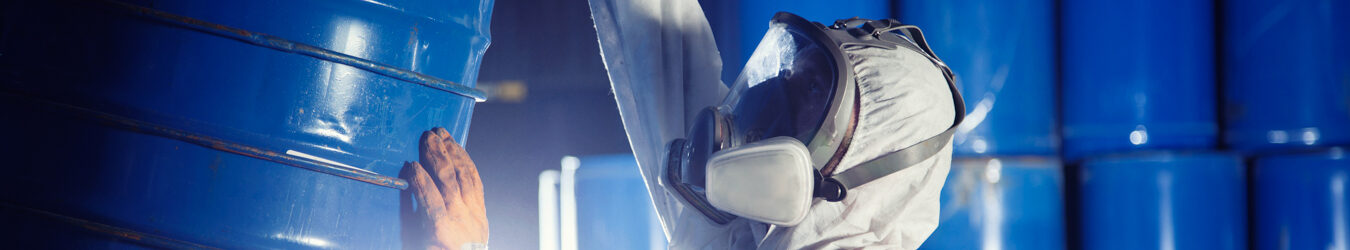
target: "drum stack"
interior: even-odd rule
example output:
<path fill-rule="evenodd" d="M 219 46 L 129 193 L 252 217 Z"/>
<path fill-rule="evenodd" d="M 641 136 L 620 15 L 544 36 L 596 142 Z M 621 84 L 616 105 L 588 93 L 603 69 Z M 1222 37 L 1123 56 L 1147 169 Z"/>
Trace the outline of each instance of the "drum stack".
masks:
<path fill-rule="evenodd" d="M 1350 50 L 1345 48 L 1349 3 L 1295 0 L 1169 1 L 1117 1 L 1069 0 L 1060 5 L 1063 65 L 1061 116 L 1070 185 L 1069 203 L 1073 245 L 1087 249 L 1248 249 L 1302 249 L 1346 246 L 1345 179 L 1350 170 L 1340 147 L 1350 143 L 1350 104 Z"/>
<path fill-rule="evenodd" d="M 1121 1 L 1069 0 L 1060 7 L 1063 61 L 1062 104 L 1065 157 L 1068 161 L 1072 193 L 1067 198 L 1070 202 L 1070 228 L 1079 234 L 1072 243 L 1086 249 L 1247 249 L 1246 170 L 1240 155 L 1217 148 L 1220 128 L 1217 115 L 1214 5 L 1207 1 Z"/>
<path fill-rule="evenodd" d="M 895 14 L 902 22 L 922 26 L 932 47 L 955 71 L 967 104 L 968 117 L 954 140 L 956 159 L 943 192 L 941 225 L 922 247 L 930 249 L 1035 249 L 1058 248 L 1115 249 L 1161 248 L 1246 249 L 1250 243 L 1261 249 L 1298 249 L 1344 246 L 1347 234 L 1346 180 L 1350 167 L 1340 146 L 1350 145 L 1350 55 L 1348 30 L 1350 3 L 1301 0 L 1163 1 L 1114 1 L 1092 0 L 944 1 L 908 0 L 897 3 Z"/>

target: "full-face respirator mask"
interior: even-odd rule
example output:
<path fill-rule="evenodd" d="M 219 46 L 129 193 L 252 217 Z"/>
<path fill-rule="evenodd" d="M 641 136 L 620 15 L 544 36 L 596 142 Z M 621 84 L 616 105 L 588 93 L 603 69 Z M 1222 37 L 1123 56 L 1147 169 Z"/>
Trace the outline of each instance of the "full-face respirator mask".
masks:
<path fill-rule="evenodd" d="M 933 156 L 949 143 L 954 129 L 962 121 L 965 108 L 950 71 L 928 47 L 919 28 L 892 20 L 843 19 L 829 26 L 808 21 L 790 13 L 780 12 L 774 16 L 769 29 L 721 104 L 701 111 L 685 138 L 673 140 L 668 145 L 663 178 L 684 200 L 712 221 L 723 224 L 740 217 L 782 226 L 796 225 L 804 219 L 816 197 L 831 202 L 843 201 L 850 189 L 901 170 Z M 844 46 L 863 46 L 919 52 L 893 56 L 915 55 L 918 59 L 931 61 L 944 75 L 951 92 L 956 116 L 950 127 L 938 135 L 834 174 L 846 152 L 859 123 L 859 104 L 866 91 L 876 90 L 859 88 L 849 56 L 867 56 L 845 53 Z"/>

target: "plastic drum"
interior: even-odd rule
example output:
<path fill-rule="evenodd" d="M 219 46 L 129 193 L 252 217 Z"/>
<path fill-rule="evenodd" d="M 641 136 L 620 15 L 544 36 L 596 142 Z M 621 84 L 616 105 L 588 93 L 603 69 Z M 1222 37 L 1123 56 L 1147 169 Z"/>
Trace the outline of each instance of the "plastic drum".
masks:
<path fill-rule="evenodd" d="M 1240 150 L 1263 150 L 1312 146 L 1339 146 L 1350 145 L 1350 101 L 1350 47 L 1350 32 L 1350 1 L 1286 0 L 1228 0 L 1222 5 L 1224 13 L 1222 50 L 1225 104 L 1225 122 L 1224 140 L 1227 145 Z"/>
<path fill-rule="evenodd" d="M 1081 164 L 1078 174 L 1076 203 L 1078 210 L 1077 225 L 1081 233 L 1080 248 L 1088 249 L 1247 249 L 1246 179 L 1242 159 L 1236 155 L 1224 153 L 1197 153 L 1147 152 L 1087 159 Z"/>
<path fill-rule="evenodd" d="M 1126 1 L 1096 0 L 1066 0 L 1061 4 L 1062 58 L 1062 133 L 1066 160 L 1073 162 L 1087 155 L 1139 149 L 1208 149 L 1217 144 L 1214 56 L 1213 7 L 1211 1 L 1174 1 L 1152 0 Z"/>
<path fill-rule="evenodd" d="M 921 245 L 920 249 L 1064 249 L 1063 181 L 1060 162 L 1055 158 L 1022 157 L 1018 158 L 958 158 L 954 160 L 941 194 L 941 218 L 935 232 Z"/>
<path fill-rule="evenodd" d="M 434 127 L 446 127 L 457 141 L 464 142 L 473 105 L 482 92 L 473 89 L 480 59 L 487 46 L 491 1 L 359 1 L 355 0 L 241 1 L 19 1 L 1 2 L 0 69 L 0 116 L 7 118 L 0 126 L 0 155 L 7 159 L 5 180 L 0 183 L 0 217 L 7 218 L 1 239 L 24 248 L 98 248 L 129 244 L 164 247 L 387 249 L 400 247 L 399 195 L 406 182 L 396 177 L 404 162 L 417 160 L 419 134 Z"/>
<path fill-rule="evenodd" d="M 1344 149 L 1336 148 L 1328 151 L 1260 157 L 1255 162 L 1253 173 L 1253 227 L 1255 249 L 1320 249 L 1345 248 L 1350 234 L 1350 220 L 1346 217 L 1350 212 L 1350 208 L 1347 204 L 1347 188 L 1350 184 L 1350 160 L 1346 156 Z"/>

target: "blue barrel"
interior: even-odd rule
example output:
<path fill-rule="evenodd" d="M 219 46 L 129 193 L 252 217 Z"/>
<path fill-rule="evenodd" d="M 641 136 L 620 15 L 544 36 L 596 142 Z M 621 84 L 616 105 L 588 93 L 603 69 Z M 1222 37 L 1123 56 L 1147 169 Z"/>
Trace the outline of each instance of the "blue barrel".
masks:
<path fill-rule="evenodd" d="M 1225 121 L 1224 142 L 1232 148 L 1242 150 L 1261 150 L 1284 149 L 1307 146 L 1339 146 L 1350 145 L 1350 101 L 1350 49 L 1346 46 L 1350 41 L 1350 1 L 1288 0 L 1228 0 L 1223 3 L 1223 47 L 1222 51 L 1225 106 Z"/>
<path fill-rule="evenodd" d="M 941 195 L 941 208 L 940 219 L 937 230 L 921 245 L 920 249 L 1065 249 L 1063 201 L 1062 197 L 1064 184 L 1059 160 L 1055 158 L 1027 157 L 1010 158 L 962 158 L 954 159 Z"/>
<path fill-rule="evenodd" d="M 1102 0 L 1064 0 L 1061 5 L 1062 53 L 1062 131 L 1065 160 L 1076 161 L 1084 155 L 1138 149 L 1206 149 L 1217 144 L 1213 10 L 1211 1 L 1176 1 L 1154 0 L 1124 1 Z"/>
<path fill-rule="evenodd" d="M 1343 148 L 1335 148 L 1328 151 L 1258 157 L 1254 165 L 1252 183 L 1254 240 L 1255 249 L 1322 249 L 1345 248 L 1350 235 L 1350 208 L 1347 204 L 1347 190 L 1350 184 L 1350 159 Z"/>
<path fill-rule="evenodd" d="M 351 0 L 243 1 L 66 1 L 22 0 L 1 2 L 0 71 L 0 130 L 0 156 L 5 157 L 5 181 L 0 181 L 0 215 L 6 222 L 0 239 L 27 248 L 81 248 L 136 244 L 160 247 L 203 246 L 229 248 L 296 248 L 319 247 L 370 249 L 400 248 L 400 190 L 408 184 L 396 177 L 403 162 L 416 160 L 420 132 L 445 126 L 458 141 L 464 142 L 473 105 L 482 93 L 473 89 L 480 59 L 487 46 L 491 1 L 365 1 Z"/>
<path fill-rule="evenodd" d="M 931 0 L 907 0 L 898 7 L 901 22 L 920 26 L 924 31 L 926 40 L 936 53 L 952 68 L 965 101 L 968 115 L 954 137 L 954 154 L 967 156 L 979 154 L 1006 155 L 1057 155 L 1059 139 L 1056 129 L 1055 86 L 1056 81 L 1054 0 L 959 0 L 953 1 Z"/>
<path fill-rule="evenodd" d="M 1247 249 L 1246 176 L 1241 157 L 1237 155 L 1222 153 L 1143 152 L 1139 153 L 1087 159 L 1081 164 L 1077 178 L 1078 197 L 1070 198 L 1077 201 L 1078 227 L 1081 232 L 1080 249 Z"/>
<path fill-rule="evenodd" d="M 734 8 L 735 18 L 724 20 L 716 18 L 711 20 L 724 21 L 731 21 L 735 23 L 710 23 L 714 26 L 735 26 L 736 31 L 734 37 L 717 37 L 717 41 L 730 40 L 739 42 L 729 43 L 730 47 L 724 42 L 719 42 L 719 49 L 722 55 L 725 84 L 731 84 L 735 79 L 748 59 L 762 39 L 769 27 L 769 23 L 775 13 L 780 12 L 790 12 L 811 21 L 826 24 L 832 24 L 835 20 L 856 17 L 875 19 L 882 19 L 889 18 L 890 1 L 882 0 L 866 0 L 850 1 L 846 3 L 814 0 L 743 0 L 737 5 L 733 3 L 729 7 Z M 715 8 L 723 6 L 711 6 Z"/>
<path fill-rule="evenodd" d="M 579 157 L 580 164 L 574 175 L 575 187 L 577 249 L 665 249 L 667 245 L 665 237 L 635 158 L 627 154 Z"/>

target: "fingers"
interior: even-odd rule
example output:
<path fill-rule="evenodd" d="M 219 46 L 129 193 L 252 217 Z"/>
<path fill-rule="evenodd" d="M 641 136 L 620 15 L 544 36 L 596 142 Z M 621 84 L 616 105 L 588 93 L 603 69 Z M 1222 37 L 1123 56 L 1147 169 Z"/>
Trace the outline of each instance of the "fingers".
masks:
<path fill-rule="evenodd" d="M 437 178 L 438 183 L 441 187 L 443 192 L 452 188 L 463 190 L 467 189 L 473 191 L 469 196 L 481 198 L 482 188 L 481 180 L 473 160 L 469 156 L 465 149 L 456 142 L 446 129 L 438 127 L 423 133 L 420 145 L 422 150 L 421 161 L 427 167 L 427 171 Z"/>
<path fill-rule="evenodd" d="M 443 153 L 445 151 L 442 138 L 437 132 L 430 131 L 423 132 L 419 141 L 419 150 L 420 154 L 419 158 L 420 162 L 429 167 L 433 167 L 444 164 L 445 160 L 441 157 L 447 154 Z M 433 170 L 432 174 L 436 174 Z"/>
<path fill-rule="evenodd" d="M 425 221 L 430 223 L 429 234 L 420 234 L 410 235 L 412 240 L 404 243 L 419 242 L 421 243 L 411 245 L 415 247 L 425 244 L 426 249 L 453 249 L 454 241 L 449 240 L 452 235 L 447 235 L 446 229 L 456 228 L 456 218 L 454 208 L 445 206 L 442 194 L 434 183 L 435 181 L 430 174 L 425 171 L 423 166 L 415 162 L 406 163 L 400 176 L 409 181 L 408 192 L 411 192 L 416 202 L 418 215 L 425 216 Z"/>
<path fill-rule="evenodd" d="M 430 175 L 424 171 L 422 166 L 415 162 L 411 163 L 406 163 L 400 175 L 410 182 L 408 190 L 412 193 L 417 203 L 418 209 L 429 219 L 433 221 L 437 221 L 450 219 L 442 194 L 438 189 Z"/>
<path fill-rule="evenodd" d="M 419 141 L 419 159 L 421 164 L 411 163 L 403 170 L 411 173 L 401 175 L 410 181 L 410 190 L 423 196 L 416 197 L 419 201 L 440 206 L 433 235 L 440 241 L 451 242 L 450 246 L 457 246 L 455 242 L 486 242 L 488 227 L 485 208 L 483 187 L 476 166 L 464 148 L 457 143 L 445 128 L 434 128 L 423 133 Z"/>
<path fill-rule="evenodd" d="M 454 161 L 448 157 L 450 156 L 446 149 L 443 137 L 433 129 L 423 133 L 419 142 L 420 154 L 419 158 L 425 170 L 433 177 L 435 184 L 442 192 L 445 201 L 450 202 L 455 202 L 460 200 L 460 183 L 456 167 L 454 167 Z M 452 204 L 446 203 L 447 207 Z"/>
<path fill-rule="evenodd" d="M 455 171 L 455 184 L 446 183 L 449 185 L 456 185 L 459 189 L 459 196 L 447 196 L 447 201 L 452 203 L 451 199 L 462 199 L 470 211 L 476 214 L 485 216 L 484 198 L 483 185 L 475 164 L 465 149 L 454 140 L 444 128 L 437 127 L 432 130 L 434 134 L 441 136 L 442 142 L 441 148 L 447 153 L 444 157 Z"/>
<path fill-rule="evenodd" d="M 477 170 L 476 165 L 465 150 L 450 137 L 446 137 L 443 148 L 445 148 L 448 154 L 445 158 L 449 159 L 452 166 L 457 172 L 458 181 L 466 188 L 477 188 L 481 193 L 481 180 Z"/>
<path fill-rule="evenodd" d="M 476 165 L 464 148 L 456 142 L 446 129 L 439 127 L 435 127 L 432 131 L 436 134 L 441 136 L 443 145 L 441 146 L 447 154 L 445 158 L 449 160 L 451 165 L 458 173 L 459 180 L 465 188 L 470 188 L 481 191 L 482 187 L 481 179 L 477 170 Z"/>

